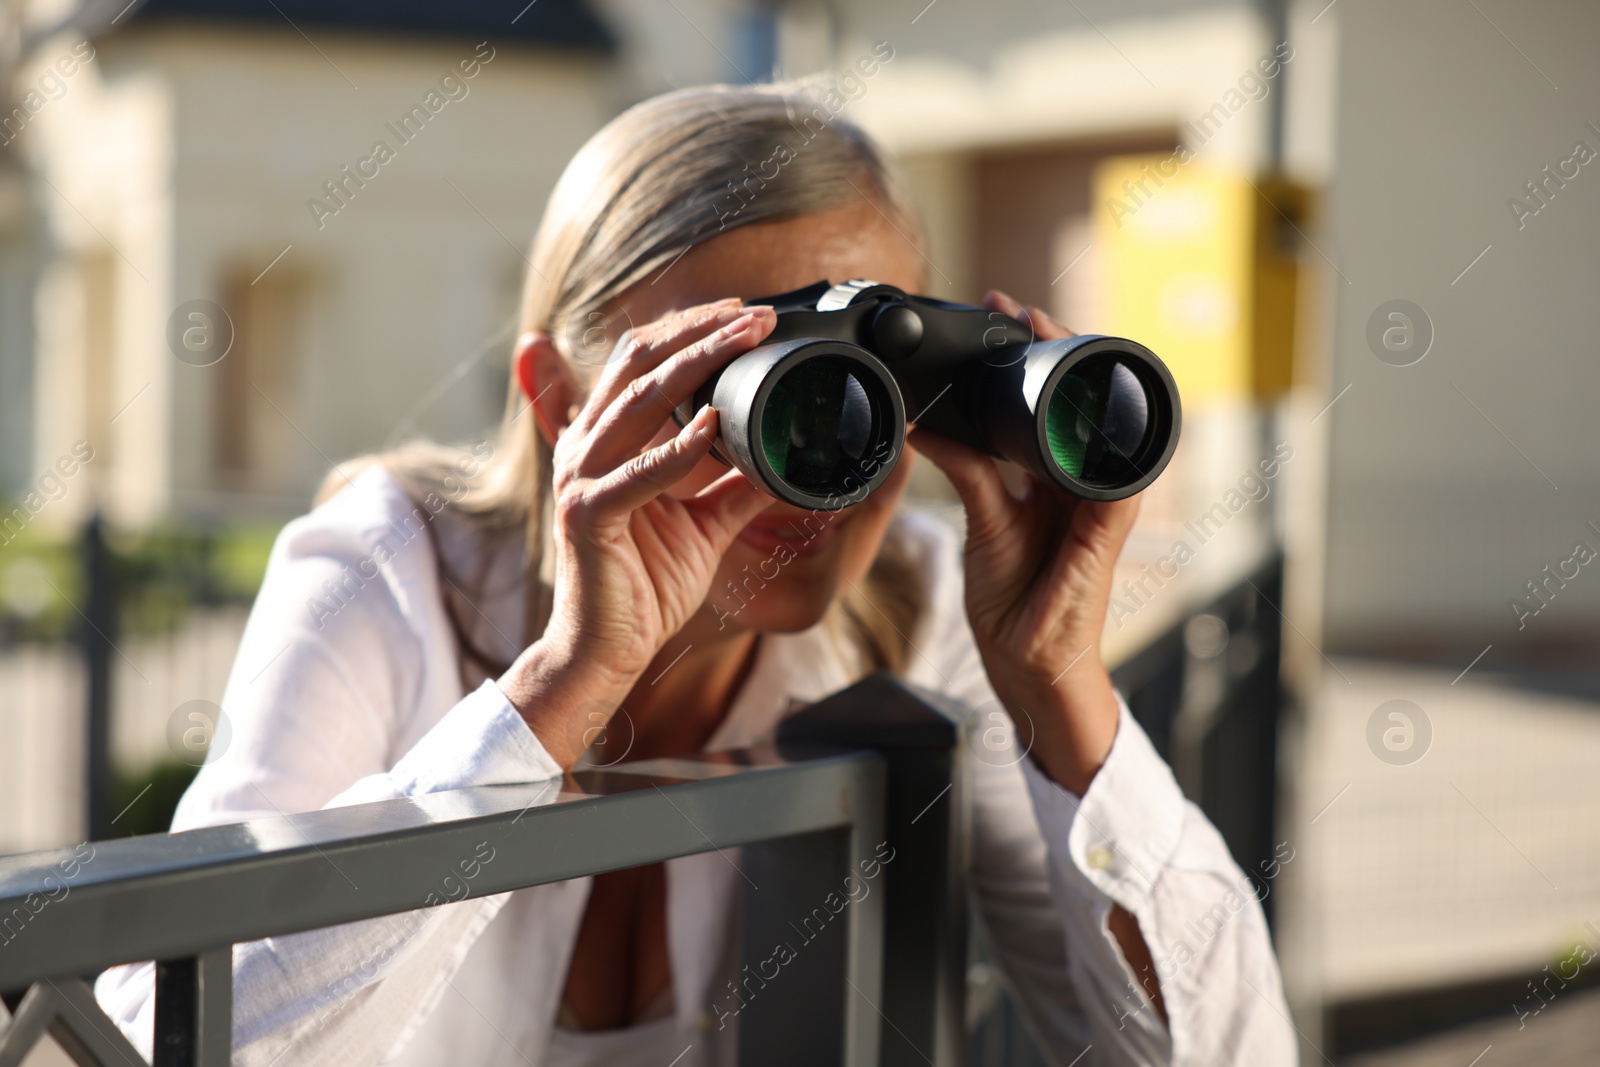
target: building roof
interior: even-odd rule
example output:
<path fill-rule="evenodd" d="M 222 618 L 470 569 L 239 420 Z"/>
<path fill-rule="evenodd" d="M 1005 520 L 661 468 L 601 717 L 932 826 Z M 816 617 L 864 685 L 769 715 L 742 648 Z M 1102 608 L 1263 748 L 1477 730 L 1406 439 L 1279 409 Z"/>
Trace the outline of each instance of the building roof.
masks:
<path fill-rule="evenodd" d="M 474 37 L 496 42 L 542 44 L 610 53 L 616 41 L 608 25 L 582 0 L 364 0 L 137 0 L 131 10 L 115 19 L 117 27 L 160 20 L 199 20 L 275 24 L 285 28 L 317 27 L 381 34 L 434 37 Z"/>

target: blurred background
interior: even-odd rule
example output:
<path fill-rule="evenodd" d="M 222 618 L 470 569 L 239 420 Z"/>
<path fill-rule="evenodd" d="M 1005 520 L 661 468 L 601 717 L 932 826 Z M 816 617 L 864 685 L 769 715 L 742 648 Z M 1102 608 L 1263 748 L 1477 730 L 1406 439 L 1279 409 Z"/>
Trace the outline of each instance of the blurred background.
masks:
<path fill-rule="evenodd" d="M 1504 0 L 855 0 L 539 0 L 369 3 L 362 0 L 0 0 L 0 854 L 163 828 L 204 747 L 271 541 L 337 461 L 416 436 L 471 441 L 499 419 L 526 247 L 557 174 L 584 139 L 631 102 L 681 85 L 819 74 L 905 167 L 925 218 L 931 291 L 970 302 L 999 287 L 1081 331 L 1131 334 L 1169 359 L 1185 399 L 1184 439 L 1171 469 L 1149 492 L 1107 626 L 1111 658 L 1169 693 L 1151 733 L 1266 890 L 1305 1063 L 1584 1064 L 1600 1061 L 1600 995 L 1588 992 L 1600 952 L 1600 566 L 1600 475 L 1592 407 L 1600 392 L 1593 313 L 1600 274 L 1600 6 Z M 974 968 L 975 1062 L 1039 1063 L 980 964 Z M 1264 662 L 1271 676 L 1244 719 L 1229 709 Z M 917 488 L 927 505 L 960 518 L 931 474 Z"/>

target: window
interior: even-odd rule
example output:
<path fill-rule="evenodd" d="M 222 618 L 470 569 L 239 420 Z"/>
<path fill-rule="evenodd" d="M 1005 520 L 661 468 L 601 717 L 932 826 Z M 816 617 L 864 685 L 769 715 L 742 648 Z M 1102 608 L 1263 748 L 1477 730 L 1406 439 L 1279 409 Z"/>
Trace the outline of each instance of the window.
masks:
<path fill-rule="evenodd" d="M 81 262 L 84 308 L 84 360 L 83 373 L 84 435 L 96 449 L 95 471 L 109 471 L 114 463 L 112 420 L 118 413 L 116 343 L 117 292 L 116 288 L 117 260 L 112 249 L 104 248 L 87 253 Z"/>
<path fill-rule="evenodd" d="M 214 483 L 219 490 L 267 496 L 304 494 L 307 445 L 296 426 L 305 422 L 301 397 L 303 359 L 306 343 L 308 280 L 284 264 L 251 283 L 240 277 L 226 288 L 224 305 L 232 321 L 234 338 L 231 350 L 215 367 L 212 438 Z"/>

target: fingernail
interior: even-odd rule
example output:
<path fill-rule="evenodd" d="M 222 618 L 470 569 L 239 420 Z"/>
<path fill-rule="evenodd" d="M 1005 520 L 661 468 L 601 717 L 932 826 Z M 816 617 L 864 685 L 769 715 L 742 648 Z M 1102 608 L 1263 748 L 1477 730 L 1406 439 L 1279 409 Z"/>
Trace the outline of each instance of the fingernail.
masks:
<path fill-rule="evenodd" d="M 756 316 L 756 309 L 746 307 L 739 310 L 721 330 L 721 334 L 726 337 L 731 337 L 745 330 Z"/>

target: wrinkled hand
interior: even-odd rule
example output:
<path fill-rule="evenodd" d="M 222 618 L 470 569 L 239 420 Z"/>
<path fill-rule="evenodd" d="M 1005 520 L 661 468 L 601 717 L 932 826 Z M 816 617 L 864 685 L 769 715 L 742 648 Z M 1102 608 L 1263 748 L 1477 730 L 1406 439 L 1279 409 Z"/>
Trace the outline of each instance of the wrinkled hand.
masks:
<path fill-rule="evenodd" d="M 499 682 L 554 759 L 569 767 L 581 753 L 568 728 L 580 702 L 618 703 L 668 639 L 683 626 L 705 601 L 721 558 L 744 526 L 772 500 L 733 469 L 699 492 L 681 499 L 665 493 L 708 454 L 717 436 L 717 413 L 707 405 L 669 441 L 651 447 L 676 404 L 692 394 L 714 371 L 758 344 L 776 322 L 773 309 L 730 300 L 677 312 L 624 335 L 605 371 L 569 425 L 561 429 L 553 450 L 554 591 L 551 618 L 543 634 Z"/>
<path fill-rule="evenodd" d="M 966 508 L 967 536 L 964 556 L 966 609 L 987 674 L 999 698 L 1016 721 L 1019 739 L 1053 780 L 1081 795 L 1108 754 L 1117 729 L 1119 708 L 1099 651 L 1115 564 L 1138 510 L 1137 497 L 1111 502 L 1091 502 L 1076 497 L 1029 474 L 1019 496 L 1008 489 L 993 458 L 926 430 L 915 430 L 910 442 L 950 477 Z M 1037 308 L 1025 309 L 1004 294 L 990 293 L 984 305 L 1029 323 L 1037 337 L 1048 340 L 1074 336 Z"/>
<path fill-rule="evenodd" d="M 623 674 L 638 674 L 703 603 L 722 556 L 745 524 L 771 501 L 734 469 L 694 497 L 679 500 L 663 492 L 688 474 L 711 449 L 717 434 L 717 413 L 707 405 L 667 443 L 647 448 L 677 405 L 715 370 L 756 345 L 776 321 L 770 307 L 743 308 L 735 303 L 691 308 L 627 333 L 580 412 L 555 443 L 553 464 L 555 587 L 551 626 L 578 653 Z"/>

